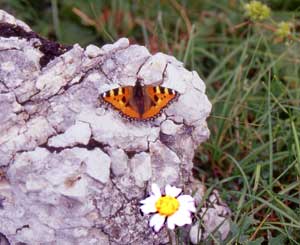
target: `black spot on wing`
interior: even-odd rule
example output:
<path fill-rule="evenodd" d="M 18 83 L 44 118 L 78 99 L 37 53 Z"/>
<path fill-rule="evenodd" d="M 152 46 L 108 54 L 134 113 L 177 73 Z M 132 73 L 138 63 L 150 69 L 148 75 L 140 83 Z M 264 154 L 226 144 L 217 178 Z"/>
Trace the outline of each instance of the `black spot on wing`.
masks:
<path fill-rule="evenodd" d="M 117 96 L 119 93 L 119 88 L 115 88 L 114 90 L 113 88 L 113 92 L 114 96 Z"/>
<path fill-rule="evenodd" d="M 156 103 L 159 99 L 157 95 L 154 95 L 154 99 Z"/>
<path fill-rule="evenodd" d="M 122 98 L 122 102 L 125 103 L 126 103 L 126 99 L 124 95 Z"/>

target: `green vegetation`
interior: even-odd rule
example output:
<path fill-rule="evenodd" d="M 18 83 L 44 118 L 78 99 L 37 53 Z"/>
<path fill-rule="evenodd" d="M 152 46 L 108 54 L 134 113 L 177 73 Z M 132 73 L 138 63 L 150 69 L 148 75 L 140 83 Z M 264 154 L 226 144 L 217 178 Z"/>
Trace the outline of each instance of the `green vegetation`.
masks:
<path fill-rule="evenodd" d="M 201 145 L 195 155 L 195 176 L 203 180 L 209 190 L 215 188 L 219 190 L 224 200 L 229 204 L 232 211 L 232 227 L 230 235 L 222 244 L 267 244 L 300 244 L 300 84 L 300 45 L 298 35 L 300 24 L 299 20 L 300 0 L 272 0 L 265 2 L 270 7 L 270 13 L 264 8 L 262 15 L 252 16 L 259 6 L 249 7 L 247 1 L 229 0 L 163 0 L 159 1 L 99 0 L 55 0 L 49 1 L 3 0 L 0 6 L 29 24 L 36 32 L 63 43 L 72 43 L 79 42 L 82 46 L 92 43 L 100 46 L 124 36 L 128 37 L 131 41 L 147 46 L 153 53 L 160 51 L 171 54 L 183 61 L 188 69 L 197 71 L 206 83 L 208 96 L 213 104 L 213 109 L 209 122 L 211 137 L 205 144 Z M 218 244 L 218 239 L 212 235 L 204 244 Z"/>

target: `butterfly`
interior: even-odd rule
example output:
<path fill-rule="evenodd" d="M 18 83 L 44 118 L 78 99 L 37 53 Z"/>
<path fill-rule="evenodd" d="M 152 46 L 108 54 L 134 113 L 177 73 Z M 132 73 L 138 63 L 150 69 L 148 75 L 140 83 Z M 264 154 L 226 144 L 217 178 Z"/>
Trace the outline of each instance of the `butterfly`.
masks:
<path fill-rule="evenodd" d="M 115 88 L 105 92 L 100 95 L 101 99 L 105 102 L 109 104 L 115 109 L 119 111 L 122 115 L 130 119 L 137 120 L 146 120 L 153 119 L 158 116 L 165 107 L 173 100 L 178 96 L 178 92 L 172 89 L 166 87 L 158 86 L 154 86 L 148 85 L 142 86 L 139 78 L 136 82 L 135 86 L 128 86 Z"/>

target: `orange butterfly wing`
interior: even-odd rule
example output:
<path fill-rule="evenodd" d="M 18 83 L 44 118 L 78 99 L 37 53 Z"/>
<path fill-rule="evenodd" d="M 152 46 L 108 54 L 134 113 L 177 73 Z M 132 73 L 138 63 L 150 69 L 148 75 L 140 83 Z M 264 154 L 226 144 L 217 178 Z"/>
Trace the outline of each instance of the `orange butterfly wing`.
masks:
<path fill-rule="evenodd" d="M 146 86 L 146 92 L 149 97 L 151 100 L 151 104 L 149 108 L 143 113 L 142 118 L 142 119 L 146 120 L 153 117 L 157 116 L 161 111 L 164 108 L 168 105 L 168 103 L 176 97 L 177 93 L 175 90 L 169 88 L 158 86 Z"/>
<path fill-rule="evenodd" d="M 102 94 L 101 97 L 104 101 L 112 105 L 115 109 L 119 110 L 122 114 L 128 117 L 136 119 L 140 119 L 140 114 L 133 109 L 130 105 L 129 102 L 132 97 L 132 87 L 128 86 L 129 87 L 121 87 L 113 89 Z"/>

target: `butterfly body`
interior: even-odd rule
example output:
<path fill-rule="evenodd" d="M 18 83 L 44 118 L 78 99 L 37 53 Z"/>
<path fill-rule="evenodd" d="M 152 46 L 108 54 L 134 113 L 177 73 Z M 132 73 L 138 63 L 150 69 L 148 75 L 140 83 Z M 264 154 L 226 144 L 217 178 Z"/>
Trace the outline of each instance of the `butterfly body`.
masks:
<path fill-rule="evenodd" d="M 160 86 L 152 86 L 150 85 L 142 86 L 140 80 L 137 80 L 135 86 L 128 86 L 116 88 L 108 91 L 100 95 L 103 101 L 111 105 L 115 109 L 128 118 L 136 120 L 148 120 L 154 118 L 160 114 L 163 108 L 164 108 L 177 96 L 177 92 L 172 89 Z"/>

